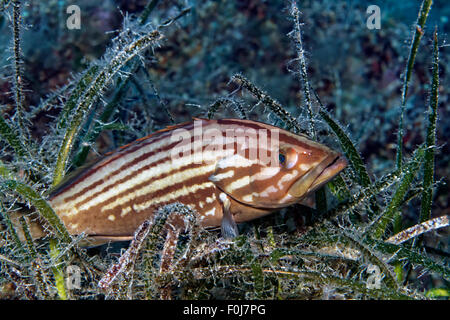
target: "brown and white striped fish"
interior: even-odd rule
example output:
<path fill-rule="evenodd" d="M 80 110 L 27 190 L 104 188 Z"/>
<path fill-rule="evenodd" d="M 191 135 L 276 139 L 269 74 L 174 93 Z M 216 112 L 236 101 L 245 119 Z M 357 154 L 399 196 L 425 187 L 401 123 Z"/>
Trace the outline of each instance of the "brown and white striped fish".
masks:
<path fill-rule="evenodd" d="M 236 224 L 263 216 L 280 208 L 299 202 L 336 175 L 347 165 L 346 160 L 337 152 L 302 135 L 297 135 L 273 126 L 255 121 L 232 119 L 215 120 L 195 119 L 195 121 L 173 126 L 131 143 L 109 154 L 59 186 L 49 195 L 49 202 L 71 234 L 85 233 L 90 236 L 113 240 L 122 240 L 132 238 L 134 231 L 160 207 L 166 204 L 177 202 L 190 206 L 198 212 L 200 224 L 204 227 L 222 227 L 223 236 L 232 236 L 237 234 Z"/>

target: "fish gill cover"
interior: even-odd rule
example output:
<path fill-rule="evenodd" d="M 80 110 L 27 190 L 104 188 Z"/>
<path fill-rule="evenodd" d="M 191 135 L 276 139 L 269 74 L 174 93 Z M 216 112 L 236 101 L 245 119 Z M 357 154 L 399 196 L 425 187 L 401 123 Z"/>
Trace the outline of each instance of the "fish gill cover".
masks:
<path fill-rule="evenodd" d="M 449 48 L 446 42 L 449 30 L 450 5 L 444 1 L 224 1 L 33 1 L 1 0 L 0 5 L 0 75 L 0 299 L 448 299 L 449 150 Z M 189 121 L 194 117 L 214 119 L 237 118 L 264 122 L 311 138 L 344 153 L 349 166 L 317 192 L 309 207 L 297 203 L 265 217 L 238 225 L 240 236 L 223 240 L 219 231 L 202 230 L 193 209 L 176 202 L 159 208 L 151 221 L 145 221 L 136 231 L 132 241 L 88 248 L 82 245 L 85 235 L 71 235 L 47 200 L 51 190 L 65 182 L 73 172 L 110 151 L 171 125 Z M 175 231 L 167 229 L 168 218 L 173 213 L 182 214 L 186 228 Z M 33 238 L 38 221 L 48 233 L 44 238 Z"/>

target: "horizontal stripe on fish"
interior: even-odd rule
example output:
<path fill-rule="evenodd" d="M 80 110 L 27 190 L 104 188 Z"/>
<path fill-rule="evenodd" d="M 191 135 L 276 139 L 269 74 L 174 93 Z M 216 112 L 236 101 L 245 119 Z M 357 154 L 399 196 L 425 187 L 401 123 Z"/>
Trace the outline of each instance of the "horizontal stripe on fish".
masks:
<path fill-rule="evenodd" d="M 120 150 L 119 155 L 114 155 L 113 160 L 109 159 L 103 161 L 88 172 L 88 174 L 82 176 L 79 180 L 74 182 L 70 189 L 61 194 L 54 195 L 52 200 L 55 205 L 64 201 L 69 201 L 77 197 L 82 194 L 87 192 L 96 187 L 95 192 L 100 192 L 105 184 L 112 184 L 123 178 L 126 173 L 125 169 L 132 171 L 140 170 L 144 165 L 161 160 L 164 156 L 163 151 L 176 145 L 178 142 L 171 143 L 171 137 L 174 132 L 165 132 L 160 136 L 151 137 L 151 141 L 140 140 L 141 145 L 137 147 L 131 144 L 123 150 Z M 212 128 L 220 129 L 224 138 L 226 134 L 226 130 L 237 129 L 232 126 L 227 126 L 223 128 L 213 124 L 203 124 L 201 128 L 206 132 Z M 192 142 L 195 147 L 195 140 L 193 125 L 182 128 L 186 130 L 192 135 Z M 143 162 L 139 161 L 143 158 L 154 155 L 155 156 Z M 225 144 L 236 139 L 231 140 L 223 139 Z M 203 146 L 209 140 L 203 139 Z"/>
<path fill-rule="evenodd" d="M 189 206 L 198 210 L 200 209 L 199 203 L 203 203 L 203 208 L 207 211 L 217 206 L 216 199 L 217 188 L 211 182 L 198 183 L 202 177 L 196 179 L 194 179 L 187 184 L 175 185 L 171 188 L 167 188 L 158 192 L 159 196 L 154 197 L 150 200 L 146 200 L 143 198 L 125 204 L 120 207 L 120 217 L 123 217 L 129 214 L 130 212 L 135 213 L 147 210 L 153 207 L 158 207 L 163 204 L 167 203 L 180 201 L 182 197 L 190 196 L 192 193 L 196 193 L 197 197 L 188 197 L 191 199 L 201 198 L 206 200 L 205 202 L 191 203 L 185 203 Z M 115 213 L 114 211 L 117 207 L 108 211 L 105 215 L 110 215 Z"/>
<path fill-rule="evenodd" d="M 174 182 L 184 181 L 196 175 L 208 174 L 205 180 L 215 171 L 215 160 L 225 153 L 221 151 L 216 153 L 210 152 L 204 154 L 204 159 L 213 163 L 209 165 L 199 165 L 198 168 L 190 169 L 193 164 L 193 157 L 182 157 L 176 161 L 169 160 L 150 167 L 124 179 L 121 183 L 117 183 L 111 184 L 111 188 L 107 190 L 103 190 L 94 196 L 89 200 L 81 203 L 78 199 L 74 199 L 74 201 L 60 204 L 55 207 L 60 210 L 62 215 L 71 215 L 75 214 L 79 211 L 87 210 L 91 207 L 101 203 L 106 203 L 102 210 L 106 210 L 106 208 L 112 208 L 120 203 L 123 199 L 127 199 L 134 196 L 129 191 L 133 188 L 140 185 L 146 185 L 138 194 L 144 194 L 155 190 L 162 189 L 167 185 Z M 118 197 L 113 204 L 107 202 L 114 197 Z M 89 197 L 86 195 L 79 197 L 83 200 Z M 233 152 L 231 149 L 229 152 Z"/>
<path fill-rule="evenodd" d="M 68 209 L 73 212 L 78 209 L 83 211 L 86 207 L 86 202 L 90 203 L 87 207 L 97 204 L 99 202 L 104 201 L 130 189 L 137 185 L 160 177 L 182 167 L 192 164 L 195 159 L 194 157 L 181 157 L 177 160 L 173 161 L 170 157 L 170 153 L 163 149 L 159 149 L 150 153 L 154 155 L 147 157 L 145 153 L 140 157 L 135 159 L 135 164 L 130 166 L 126 166 L 117 170 L 102 180 L 103 184 L 87 186 L 78 197 L 74 196 L 64 201 L 55 201 L 53 206 L 57 209 L 63 211 Z M 231 149 L 213 152 L 205 150 L 208 146 L 205 140 L 203 144 L 197 147 L 202 148 L 203 156 L 203 161 L 215 164 L 220 157 L 224 157 L 224 159 L 232 159 L 226 165 L 238 167 L 240 162 L 242 164 L 246 159 L 237 154 L 227 157 L 227 156 L 235 151 Z M 166 148 L 171 150 L 174 144 L 171 144 Z M 247 160 L 254 164 L 257 160 L 253 161 Z M 200 151 L 198 148 L 194 153 Z M 160 159 L 165 161 L 158 162 Z"/>
<path fill-rule="evenodd" d="M 234 181 L 227 185 L 225 185 L 224 189 L 229 193 L 233 192 L 234 190 L 239 189 L 246 187 L 248 187 L 250 183 L 250 176 L 246 175 Z"/>
<path fill-rule="evenodd" d="M 182 188 L 178 188 L 172 191 L 167 193 L 163 196 L 156 198 L 150 200 L 142 203 L 134 203 L 132 206 L 135 211 L 139 212 L 147 209 L 158 204 L 167 202 L 176 201 L 176 199 L 196 192 L 199 190 L 209 188 L 213 188 L 214 184 L 211 182 L 206 182 L 202 184 L 196 184 L 188 186 L 183 186 Z"/>
<path fill-rule="evenodd" d="M 233 230 L 234 222 L 242 222 L 257 218 L 277 209 L 299 201 L 309 192 L 328 178 L 332 177 L 345 166 L 338 153 L 301 135 L 296 135 L 282 129 L 254 121 L 230 119 L 220 120 L 198 120 L 174 126 L 131 143 L 107 155 L 101 160 L 58 187 L 49 198 L 50 203 L 73 235 L 85 232 L 89 235 L 131 236 L 138 226 L 151 217 L 158 208 L 167 204 L 179 202 L 196 210 L 199 214 L 197 218 L 203 227 L 215 227 L 223 225 L 223 230 Z M 306 179 L 302 179 L 306 172 L 310 172 Z"/>
<path fill-rule="evenodd" d="M 191 168 L 188 166 L 164 178 L 152 182 L 133 192 L 123 192 L 117 195 L 117 199 L 104 205 L 100 211 L 105 211 L 113 209 L 117 206 L 128 202 L 140 196 L 148 195 L 148 196 L 157 191 L 162 190 L 177 183 L 184 182 L 193 178 L 193 177 L 204 176 L 207 178 L 215 169 L 215 164 L 207 166 L 201 165 L 196 168 Z M 110 198 L 106 198 L 105 200 L 97 198 L 95 202 L 83 205 L 78 210 L 87 210 L 91 207 L 102 202 L 106 202 Z M 175 188 L 168 188 L 173 190 Z"/>
<path fill-rule="evenodd" d="M 108 231 L 114 233 L 122 234 L 128 232 L 133 232 L 133 229 L 127 230 L 130 225 L 138 225 L 151 215 L 154 210 L 166 204 L 177 202 L 183 203 L 199 211 L 200 209 L 195 199 L 200 199 L 212 197 L 215 193 L 217 189 L 212 182 L 206 182 L 200 183 L 204 177 L 196 177 L 184 185 L 182 183 L 170 186 L 151 195 L 143 195 L 113 209 L 105 211 L 101 211 L 101 204 L 91 209 L 96 212 L 95 221 L 95 232 L 89 232 L 92 234 L 96 233 L 101 234 Z M 220 222 L 222 212 L 216 201 L 204 206 L 204 212 L 210 212 L 210 216 L 201 215 L 198 222 L 207 226 L 214 225 Z M 62 217 L 68 225 L 74 226 L 71 230 L 81 232 L 85 230 L 75 229 L 85 224 L 91 219 L 89 211 L 80 211 L 81 214 Z M 215 215 L 211 215 L 211 210 L 216 207 Z M 128 221 L 124 226 L 122 221 Z"/>
<path fill-rule="evenodd" d="M 158 151 L 158 148 L 165 147 L 170 140 L 171 133 L 167 132 L 156 141 L 150 141 L 146 144 L 140 145 L 138 147 L 121 150 L 118 155 L 111 156 L 112 160 L 108 158 L 88 170 L 88 174 L 81 177 L 77 180 L 66 190 L 62 190 L 53 195 L 52 194 L 52 199 L 55 203 L 63 201 L 68 198 L 84 192 L 86 187 L 101 181 L 110 176 L 112 172 L 116 172 L 122 170 L 125 166 L 129 165 L 129 162 L 147 153 Z"/>
<path fill-rule="evenodd" d="M 107 190 L 111 187 L 114 187 L 118 183 L 122 182 L 142 170 L 150 167 L 158 162 L 158 161 L 170 159 L 170 155 L 166 153 L 160 152 L 160 150 L 154 150 L 137 157 L 129 162 L 125 162 L 122 167 L 119 167 L 115 170 L 109 172 L 102 178 L 93 183 L 84 180 L 80 181 L 78 185 L 74 186 L 73 191 L 76 191 L 76 187 L 80 190 L 69 197 L 62 198 L 58 197 L 51 200 L 57 208 L 61 205 L 67 206 L 68 205 L 75 205 L 100 193 Z M 100 171 L 95 174 L 100 176 L 104 173 Z M 122 160 L 127 161 L 126 157 Z"/>
<path fill-rule="evenodd" d="M 91 197 L 93 193 L 98 194 L 110 186 L 114 185 L 121 180 L 129 176 L 133 173 L 149 167 L 162 159 L 169 159 L 171 156 L 170 150 L 180 142 L 170 143 L 171 137 L 158 142 L 156 145 L 150 144 L 141 149 L 137 150 L 130 154 L 125 154 L 115 163 L 109 164 L 114 167 L 104 169 L 98 168 L 96 173 L 92 177 L 85 180 L 77 181 L 71 189 L 63 194 L 55 196 L 51 201 L 57 208 L 59 204 L 66 205 L 74 205 L 84 200 L 88 197 Z M 205 159 L 209 161 L 216 160 L 211 158 L 210 154 L 205 154 Z M 187 156 L 186 161 L 191 160 Z M 204 142 L 202 147 L 206 147 Z M 70 201 L 75 199 L 75 202 Z"/>
<path fill-rule="evenodd" d="M 234 174 L 235 174 L 235 170 L 233 169 L 231 169 L 223 173 L 217 175 L 213 175 L 209 177 L 210 181 L 217 182 L 224 179 L 233 178 Z"/>
<path fill-rule="evenodd" d="M 87 201 L 85 200 L 91 200 L 98 195 L 108 191 L 112 188 L 115 188 L 119 185 L 123 185 L 140 174 L 140 178 L 144 174 L 148 174 L 149 179 L 153 178 L 165 173 L 166 172 L 161 172 L 159 165 L 164 164 L 173 164 L 170 158 L 170 154 L 159 149 L 146 154 L 144 154 L 131 162 L 115 171 L 111 172 L 109 175 L 95 183 L 86 187 L 80 192 L 69 198 L 64 201 L 59 201 L 54 205 L 58 208 L 69 206 L 74 206 Z M 173 146 L 177 144 L 175 143 L 168 146 Z M 156 174 L 159 169 L 160 174 Z"/>
<path fill-rule="evenodd" d="M 94 170 L 90 170 L 88 175 L 83 176 L 83 179 L 86 179 L 86 184 L 93 184 L 100 180 L 105 179 L 104 173 L 101 169 L 105 167 L 111 168 L 116 170 L 123 169 L 124 160 L 131 161 L 140 156 L 145 152 L 157 151 L 161 147 L 167 148 L 167 144 L 171 142 L 171 136 L 175 133 L 170 131 L 165 131 L 159 136 L 152 136 L 149 141 L 143 140 L 138 140 L 140 144 L 136 147 L 133 143 L 128 145 L 123 150 L 119 150 L 117 154 L 110 156 L 111 158 L 106 159 L 99 164 L 94 166 Z M 67 198 L 74 195 L 75 191 L 65 190 L 64 194 L 55 194 L 54 198 L 56 202 Z M 186 130 L 193 138 L 192 142 L 195 147 L 195 129 L 193 123 L 185 127 L 180 127 L 180 129 Z M 206 132 L 212 128 L 221 129 L 215 123 L 203 123 L 199 132 Z M 71 190 L 80 181 L 76 181 L 71 187 Z M 95 178 L 89 178 L 91 174 L 95 174 Z M 204 145 L 208 140 L 206 139 L 202 139 Z M 223 141 L 225 145 L 228 140 L 224 139 Z M 227 134 L 223 131 L 223 138 Z M 162 141 L 162 138 L 169 138 Z M 80 190 L 77 192 L 82 192 L 85 190 Z"/>

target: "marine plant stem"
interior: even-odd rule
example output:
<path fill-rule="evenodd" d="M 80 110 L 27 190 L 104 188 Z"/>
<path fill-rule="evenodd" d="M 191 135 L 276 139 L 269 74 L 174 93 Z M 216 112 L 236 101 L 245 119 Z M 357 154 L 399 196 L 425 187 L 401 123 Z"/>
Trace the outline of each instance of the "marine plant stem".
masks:
<path fill-rule="evenodd" d="M 25 126 L 24 111 L 25 113 L 24 98 L 23 86 L 22 63 L 22 53 L 20 39 L 21 15 L 21 4 L 20 0 L 13 0 L 13 21 L 13 42 L 14 64 L 14 90 L 16 106 L 17 123 L 20 131 L 20 135 L 24 138 L 26 137 L 27 129 Z"/>
<path fill-rule="evenodd" d="M 19 218 L 19 221 L 23 230 L 24 238 L 25 238 L 25 242 L 28 252 L 29 255 L 32 260 L 35 260 L 37 257 L 37 251 L 33 242 L 26 219 L 23 216 Z"/>
<path fill-rule="evenodd" d="M 63 268 L 59 264 L 60 262 L 58 258 L 59 252 L 58 241 L 55 239 L 50 239 L 49 243 L 50 253 L 50 257 L 55 260 L 54 262 L 54 266 L 52 266 L 52 271 L 55 279 L 55 283 L 59 298 L 62 300 L 67 300 L 68 298 L 67 292 L 66 290 L 64 274 Z"/>
<path fill-rule="evenodd" d="M 219 109 L 219 108 L 231 106 L 231 107 L 241 120 L 242 119 L 248 119 L 245 109 L 239 101 L 237 101 L 231 97 L 232 93 L 228 95 L 229 96 L 219 98 L 214 101 L 207 109 L 208 109 L 206 116 L 208 119 L 212 119 L 214 115 Z"/>
<path fill-rule="evenodd" d="M 293 128 L 298 133 L 307 133 L 306 130 L 302 129 L 300 125 L 297 120 L 277 101 L 273 99 L 266 93 L 257 87 L 250 81 L 247 78 L 240 74 L 235 74 L 231 80 L 244 88 L 250 92 L 254 97 L 267 106 L 288 126 L 288 129 Z"/>
<path fill-rule="evenodd" d="M 429 220 L 431 215 L 432 195 L 434 179 L 435 152 L 436 134 L 436 126 L 438 106 L 439 84 L 439 58 L 438 39 L 437 30 L 435 30 L 434 35 L 432 80 L 430 96 L 430 102 L 428 110 L 428 124 L 426 140 L 425 144 L 427 148 L 426 147 L 424 158 L 424 167 L 423 189 L 421 201 L 420 222 L 423 222 Z"/>
<path fill-rule="evenodd" d="M 372 182 L 362 159 L 353 143 L 349 137 L 337 122 L 333 120 L 333 119 L 326 110 L 319 97 L 316 91 L 311 86 L 311 89 L 320 105 L 319 114 L 322 118 L 334 132 L 337 137 L 344 152 L 358 178 L 360 185 L 367 188 L 371 186 Z M 337 188 L 340 187 L 340 195 L 345 197 L 350 195 L 345 183 L 345 182 L 340 174 L 337 178 L 327 184 L 331 187 L 332 191 L 337 191 Z M 371 207 L 376 213 L 379 209 L 375 199 L 371 199 Z"/>
<path fill-rule="evenodd" d="M 7 229 L 14 242 L 20 253 L 25 254 L 26 252 L 18 235 L 11 220 L 9 216 L 5 211 L 3 207 L 3 205 L 0 201 L 0 209 L 1 215 L 3 218 L 6 224 Z"/>
<path fill-rule="evenodd" d="M 313 114 L 311 94 L 309 89 L 310 87 L 307 71 L 306 61 L 303 47 L 300 23 L 300 12 L 297 6 L 296 1 L 292 1 L 291 6 L 291 14 L 294 19 L 294 28 L 292 36 L 295 46 L 298 61 L 300 65 L 300 76 L 301 86 L 303 90 L 304 101 L 306 106 L 309 120 L 309 134 L 314 140 L 316 137 L 316 131 L 313 122 Z"/>
<path fill-rule="evenodd" d="M 62 110 L 59 115 L 58 124 L 57 122 L 57 127 L 62 129 L 66 127 L 71 115 L 75 108 L 80 97 L 87 88 L 88 86 L 93 80 L 99 69 L 99 65 L 91 65 L 88 69 L 79 80 L 76 84 L 75 88 L 73 89 Z"/>
<path fill-rule="evenodd" d="M 310 85 L 307 70 L 306 60 L 303 47 L 300 23 L 300 12 L 297 6 L 296 1 L 292 1 L 291 6 L 291 14 L 294 19 L 294 29 L 292 34 L 292 38 L 294 42 L 300 69 L 300 80 L 303 91 L 304 101 L 306 106 L 309 123 L 308 133 L 313 139 L 317 138 L 316 130 L 314 124 L 313 118 L 314 114 L 312 106 L 312 102 L 310 90 Z M 317 210 L 322 213 L 327 211 L 327 200 L 326 193 L 324 188 L 321 188 L 315 192 Z"/>
<path fill-rule="evenodd" d="M 13 148 L 17 156 L 22 158 L 28 155 L 28 152 L 25 146 L 22 142 L 20 138 L 8 124 L 3 117 L 3 116 L 0 115 L 0 135 L 3 139 L 7 141 L 9 145 Z"/>
<path fill-rule="evenodd" d="M 420 167 L 421 162 L 424 156 L 425 151 L 423 146 L 417 149 L 414 158 L 418 159 L 412 162 L 410 166 L 405 171 L 403 175 L 400 183 L 390 201 L 386 209 L 382 213 L 378 219 L 370 226 L 369 231 L 373 236 L 375 238 L 381 238 L 385 234 L 387 226 L 391 223 L 396 212 L 399 210 L 405 196 L 411 187 L 412 182 Z"/>
<path fill-rule="evenodd" d="M 39 290 L 45 299 L 49 297 L 47 287 L 44 280 L 45 275 L 41 264 L 41 260 L 39 259 L 37 251 L 31 236 L 28 225 L 26 220 L 23 216 L 18 219 L 22 227 L 26 245 L 27 247 L 29 256 L 31 260 L 31 268 L 35 273 L 35 277 L 36 284 Z"/>
<path fill-rule="evenodd" d="M 146 68 L 141 68 L 148 81 L 153 92 L 153 94 L 160 105 L 165 111 L 168 117 L 170 122 L 175 125 L 175 120 L 173 116 L 168 107 L 167 102 L 163 100 L 159 94 L 157 89 L 152 80 L 150 74 Z M 133 82 L 138 90 L 140 90 L 138 87 L 139 85 L 135 78 L 132 78 Z M 138 69 L 136 66 L 136 70 Z"/>
<path fill-rule="evenodd" d="M 364 240 L 365 243 L 370 246 L 375 250 L 379 251 L 384 254 L 392 255 L 390 259 L 392 263 L 398 261 L 407 260 L 413 264 L 419 265 L 426 269 L 437 273 L 441 275 L 446 279 L 450 279 L 450 267 L 438 263 L 427 257 L 427 256 L 416 251 L 407 249 L 405 246 L 393 244 L 388 242 L 383 241 L 374 239 L 367 236 Z"/>
<path fill-rule="evenodd" d="M 90 148 L 90 144 L 95 142 L 98 137 L 102 131 L 106 129 L 108 125 L 107 123 L 110 119 L 112 115 L 121 101 L 125 95 L 128 89 L 128 85 L 130 77 L 127 77 L 121 84 L 119 88 L 114 95 L 113 99 L 106 105 L 102 113 L 99 118 L 95 123 L 94 128 L 88 133 L 84 139 L 84 143 L 80 150 L 74 158 L 73 163 L 77 167 L 82 165 L 85 161 L 88 155 Z"/>
<path fill-rule="evenodd" d="M 150 1 L 142 12 L 139 18 L 139 21 L 141 25 L 144 25 L 147 21 L 149 16 L 153 10 L 157 5 L 159 1 L 160 0 L 153 0 L 151 1 Z"/>
<path fill-rule="evenodd" d="M 333 131 L 339 140 L 341 146 L 351 166 L 355 172 L 358 177 L 359 182 L 361 186 L 366 187 L 370 186 L 372 182 L 367 172 L 366 168 L 362 159 L 359 153 L 354 145 L 343 129 L 339 125 L 337 122 L 332 119 L 332 118 L 324 108 L 319 109 L 319 114 L 322 118 L 329 126 Z"/>
<path fill-rule="evenodd" d="M 409 240 L 422 234 L 430 231 L 449 226 L 450 224 L 450 218 L 449 214 L 444 216 L 440 216 L 413 226 L 396 234 L 388 239 L 386 241 L 397 245 Z"/>
<path fill-rule="evenodd" d="M 10 190 L 17 193 L 24 199 L 30 202 L 37 210 L 40 215 L 46 220 L 56 233 L 57 237 L 61 240 L 66 243 L 70 243 L 71 239 L 70 235 L 62 222 L 45 199 L 37 192 L 33 188 L 26 184 L 22 182 L 12 179 L 0 181 L 0 188 Z"/>
<path fill-rule="evenodd" d="M 401 170 L 402 164 L 403 141 L 404 131 L 404 116 L 406 105 L 406 100 L 412 73 L 416 57 L 421 39 L 424 33 L 424 28 L 433 0 L 423 0 L 421 6 L 416 24 L 416 26 L 413 37 L 407 62 L 404 73 L 402 92 L 401 101 L 401 113 L 399 122 L 399 126 L 397 138 L 397 147 L 396 160 L 397 168 Z"/>
<path fill-rule="evenodd" d="M 153 251 L 159 239 L 160 233 L 161 232 L 169 214 L 170 214 L 169 209 L 158 210 L 153 217 L 152 221 L 148 220 L 144 221 L 135 232 L 133 240 L 125 253 L 120 258 L 117 264 L 113 264 L 99 282 L 98 287 L 104 290 L 108 290 L 116 279 L 123 273 L 130 273 L 134 267 L 135 262 L 143 244 L 147 239 L 151 244 L 151 250 Z"/>
<path fill-rule="evenodd" d="M 58 237 L 69 244 L 71 242 L 71 238 L 66 228 L 54 211 L 44 198 L 30 186 L 25 183 L 12 179 L 12 175 L 0 160 L 0 162 L 0 184 L 0 190 L 3 188 L 10 190 L 19 194 L 24 199 L 28 201 L 37 209 L 39 214 L 45 219 L 56 232 Z M 15 240 L 20 242 L 12 224 L 7 214 L 3 214 L 8 222 L 9 220 L 10 232 Z M 22 248 L 21 244 L 17 247 Z"/>

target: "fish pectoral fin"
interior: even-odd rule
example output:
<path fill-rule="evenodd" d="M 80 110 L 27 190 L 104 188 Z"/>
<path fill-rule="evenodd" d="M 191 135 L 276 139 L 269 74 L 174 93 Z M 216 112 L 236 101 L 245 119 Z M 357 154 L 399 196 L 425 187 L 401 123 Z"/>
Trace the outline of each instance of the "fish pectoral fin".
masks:
<path fill-rule="evenodd" d="M 222 237 L 226 239 L 234 238 L 238 236 L 239 234 L 237 225 L 230 210 L 230 208 L 231 202 L 229 198 L 225 193 L 221 193 L 219 196 L 220 201 L 222 202 L 223 208 L 223 215 L 221 225 L 221 229 Z"/>

